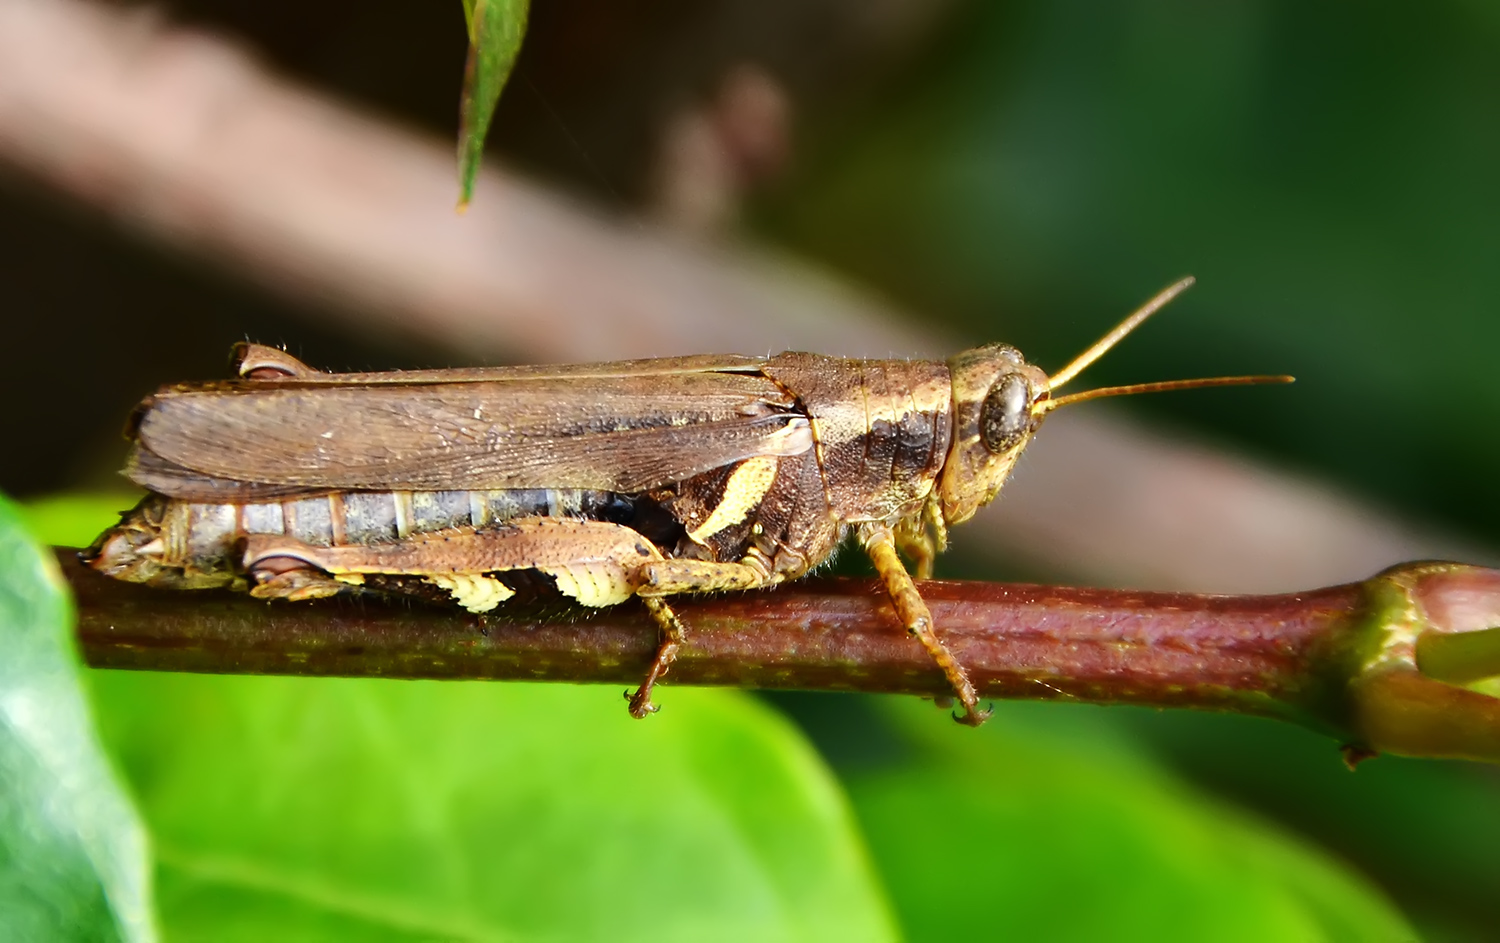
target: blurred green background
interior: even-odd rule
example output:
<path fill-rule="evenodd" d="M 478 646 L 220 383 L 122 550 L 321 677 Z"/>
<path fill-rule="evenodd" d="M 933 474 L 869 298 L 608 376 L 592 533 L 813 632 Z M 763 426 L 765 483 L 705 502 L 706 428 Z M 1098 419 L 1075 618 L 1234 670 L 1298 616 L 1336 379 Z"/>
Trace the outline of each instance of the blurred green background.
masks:
<path fill-rule="evenodd" d="M 1002 339 L 1055 367 L 1160 286 L 1187 272 L 1201 280 L 1181 313 L 1090 371 L 1097 383 L 1270 370 L 1297 374 L 1296 396 L 1150 396 L 1122 407 L 1313 474 L 1382 506 L 1500 547 L 1500 393 L 1490 381 L 1500 323 L 1500 6 L 1471 0 L 1427 4 L 1170 0 L 949 3 L 893 21 L 874 43 L 866 19 L 913 4 L 567 3 L 538 4 L 520 67 L 496 119 L 494 151 L 518 167 L 622 209 L 645 201 L 653 131 L 673 103 L 704 92 L 730 64 L 751 59 L 782 79 L 797 110 L 792 164 L 745 209 L 749 231 L 863 281 L 965 341 Z M 371 897 L 412 883 L 400 862 L 430 854 L 469 895 L 456 904 L 417 890 L 406 913 L 460 913 L 451 924 L 379 920 L 375 929 L 304 913 L 311 938 L 485 937 L 492 917 L 518 938 L 683 937 L 742 928 L 744 938 L 823 937 L 831 924 L 871 938 L 1408 939 L 1398 909 L 1425 940 L 1481 941 L 1500 933 L 1500 777 L 1490 768 L 1382 757 L 1348 774 L 1330 741 L 1267 720 L 1009 703 L 976 735 L 917 703 L 837 696 L 669 692 L 648 733 L 622 723 L 617 691 L 126 676 L 89 677 L 104 734 L 166 855 L 158 873 L 169 930 L 211 934 L 216 907 L 262 929 L 301 919 L 279 895 L 321 867 Z M 0 461 L 0 489 L 22 498 L 107 485 L 118 462 L 117 428 L 132 402 L 158 382 L 219 374 L 227 344 L 244 336 L 289 343 L 312 363 L 389 367 L 448 362 L 448 355 L 351 338 L 230 276 L 161 253 L 12 177 L 0 178 L 0 273 L 12 311 L 6 401 L 49 405 L 3 411 L 3 441 L 31 443 Z M 169 4 L 172 14 L 244 37 L 286 71 L 437 132 L 452 135 L 463 40 L 459 4 L 202 2 Z M 380 808 L 325 822 L 300 787 L 336 783 Z M 35 528 L 52 541 L 81 540 L 99 514 L 58 508 Z M 471 873 L 496 857 L 527 894 L 492 899 Z M 481 787 L 523 771 L 533 816 Z M 425 737 L 416 718 L 462 730 L 404 774 Z M 803 857 L 798 835 L 827 870 L 778 883 L 773 875 Z M 370 867 L 339 870 L 331 846 L 372 847 Z M 962 560 L 952 569 L 1002 580 L 1022 567 Z M 352 743 L 349 760 L 326 767 L 300 760 Z M 127 340 L 144 329 L 161 339 L 150 362 Z M 755 793 L 770 768 L 782 771 L 769 810 Z M 422 770 L 453 786 L 426 806 Z M 289 818 L 314 838 L 276 842 Z M 548 781 L 567 784 L 562 802 L 542 803 Z M 647 851 L 652 869 L 632 872 L 630 848 Z M 473 849 L 456 838 L 474 829 L 490 837 Z M 748 863 L 715 875 L 716 855 Z M 427 838 L 403 847 L 400 827 Z M 234 870 L 253 858 L 268 874 Z M 755 744 L 736 753 L 719 736 Z"/>

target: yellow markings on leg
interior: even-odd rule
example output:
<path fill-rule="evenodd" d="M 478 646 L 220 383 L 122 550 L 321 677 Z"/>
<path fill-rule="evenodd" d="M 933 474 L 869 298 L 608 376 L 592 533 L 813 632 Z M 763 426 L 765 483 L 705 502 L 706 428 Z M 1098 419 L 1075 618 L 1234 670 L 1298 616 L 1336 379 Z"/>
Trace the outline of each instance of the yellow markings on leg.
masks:
<path fill-rule="evenodd" d="M 554 577 L 558 591 L 586 606 L 603 607 L 626 601 L 647 578 L 647 566 L 662 559 L 660 551 L 638 532 L 619 524 L 564 518 L 535 517 L 511 521 L 500 529 L 482 531 L 466 528 L 415 536 L 400 542 L 354 546 L 316 547 L 296 539 L 270 535 L 250 535 L 245 542 L 245 566 L 252 569 L 256 561 L 272 557 L 290 557 L 344 582 L 353 583 L 365 574 L 414 575 L 451 593 L 457 603 L 472 612 L 486 612 L 515 594 L 492 574 L 516 570 L 535 570 Z"/>
<path fill-rule="evenodd" d="M 948 546 L 948 530 L 946 522 L 941 512 L 941 503 L 935 493 L 930 495 L 923 509 L 923 517 L 931 534 L 936 552 L 941 552 L 946 550 Z"/>
<path fill-rule="evenodd" d="M 759 505 L 775 479 L 779 461 L 775 456 L 758 456 L 744 461 L 732 472 L 727 480 L 723 496 L 705 521 L 687 534 L 694 543 L 702 544 L 706 539 L 730 526 L 740 523 Z"/>
<path fill-rule="evenodd" d="M 364 574 L 356 573 L 343 573 L 334 575 L 334 579 L 338 582 L 356 586 L 364 585 L 366 581 Z"/>
<path fill-rule="evenodd" d="M 553 577 L 559 592 L 575 600 L 582 605 L 592 607 L 605 607 L 622 603 L 635 593 L 634 584 L 623 567 L 612 561 L 605 562 L 601 561 L 550 567 L 537 567 L 540 571 Z"/>
<path fill-rule="evenodd" d="M 912 574 L 919 580 L 931 579 L 935 557 L 938 550 L 938 538 L 924 514 L 906 518 L 898 523 L 894 530 L 894 538 L 897 550 L 906 556 L 912 563 Z"/>
<path fill-rule="evenodd" d="M 644 597 L 752 589 L 766 586 L 777 581 L 764 566 L 743 562 L 716 562 L 674 559 L 647 564 L 643 569 L 645 577 L 637 592 Z"/>
<path fill-rule="evenodd" d="M 905 628 L 913 634 L 920 637 L 931 632 L 932 619 L 929 611 L 897 554 L 890 529 L 883 527 L 877 530 L 873 529 L 862 535 L 866 549 L 880 577 Z"/>
<path fill-rule="evenodd" d="M 448 591 L 459 606 L 473 613 L 483 613 L 493 610 L 502 602 L 514 596 L 515 592 L 495 578 L 478 574 L 453 574 L 449 575 L 433 575 L 426 578 L 428 583 Z"/>

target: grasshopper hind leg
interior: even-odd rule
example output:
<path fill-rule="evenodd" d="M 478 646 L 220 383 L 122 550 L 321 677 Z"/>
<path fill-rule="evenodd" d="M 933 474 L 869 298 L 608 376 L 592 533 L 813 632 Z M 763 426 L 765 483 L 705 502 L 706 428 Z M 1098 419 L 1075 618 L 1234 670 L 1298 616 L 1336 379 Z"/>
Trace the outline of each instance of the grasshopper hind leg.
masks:
<path fill-rule="evenodd" d="M 330 595 L 368 584 L 413 596 L 410 580 L 419 580 L 449 594 L 451 601 L 474 613 L 488 612 L 517 593 L 498 578 L 520 571 L 534 571 L 552 580 L 556 592 L 586 607 L 612 606 L 639 595 L 658 628 L 659 641 L 643 682 L 633 694 L 627 694 L 631 714 L 639 719 L 657 711 L 650 694 L 675 661 L 686 638 L 685 627 L 664 598 L 671 595 L 750 589 L 777 581 L 766 562 L 753 554 L 738 563 L 665 558 L 645 536 L 624 525 L 594 520 L 537 516 L 512 520 L 495 529 L 460 528 L 416 536 L 388 544 L 316 546 L 282 535 L 253 534 L 245 539 L 244 566 L 256 583 L 252 593 L 263 598 L 304 599 Z"/>

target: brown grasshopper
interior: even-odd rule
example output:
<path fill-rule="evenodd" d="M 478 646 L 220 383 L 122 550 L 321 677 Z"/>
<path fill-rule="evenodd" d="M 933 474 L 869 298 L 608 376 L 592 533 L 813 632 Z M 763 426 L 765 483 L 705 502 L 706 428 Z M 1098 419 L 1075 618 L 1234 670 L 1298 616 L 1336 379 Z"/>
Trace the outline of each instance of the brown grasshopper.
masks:
<path fill-rule="evenodd" d="M 965 670 L 939 638 L 913 577 L 927 579 L 949 529 L 995 498 L 1016 460 L 1050 410 L 1103 395 L 1290 380 L 1286 377 L 1220 377 L 1110 387 L 1058 397 L 1052 394 L 1193 282 L 1185 278 L 1157 296 L 1051 378 L 1011 347 L 997 344 L 968 350 L 946 361 L 848 360 L 791 351 L 773 357 L 697 356 L 580 365 L 326 374 L 272 348 L 246 343 L 236 349 L 238 380 L 164 387 L 138 407 L 129 430 L 134 442 L 125 475 L 152 493 L 84 553 L 92 567 L 117 578 L 171 588 L 233 587 L 267 599 L 302 600 L 364 590 L 441 599 L 481 614 L 538 587 L 594 608 L 640 597 L 662 633 L 655 658 L 629 703 L 636 718 L 657 710 L 650 696 L 684 641 L 685 629 L 666 600 L 673 595 L 768 587 L 806 574 L 852 534 L 870 557 L 900 621 L 945 674 L 971 725 L 986 719 Z"/>

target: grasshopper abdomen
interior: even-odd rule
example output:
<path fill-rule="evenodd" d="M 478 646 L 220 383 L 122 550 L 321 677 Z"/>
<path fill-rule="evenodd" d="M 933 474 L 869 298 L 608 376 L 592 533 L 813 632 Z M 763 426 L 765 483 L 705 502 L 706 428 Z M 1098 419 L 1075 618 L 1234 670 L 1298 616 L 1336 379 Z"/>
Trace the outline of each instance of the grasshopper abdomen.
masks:
<path fill-rule="evenodd" d="M 574 517 L 626 524 L 638 517 L 636 500 L 610 492 L 579 489 L 515 489 L 486 491 L 384 492 L 339 492 L 253 503 L 209 503 L 149 495 L 124 517 L 120 526 L 105 533 L 87 553 L 93 566 L 115 577 L 171 589 L 244 588 L 246 574 L 235 556 L 242 539 L 257 535 L 284 536 L 314 547 L 365 546 L 397 542 L 415 536 L 464 528 L 481 529 L 519 518 L 537 516 Z"/>

